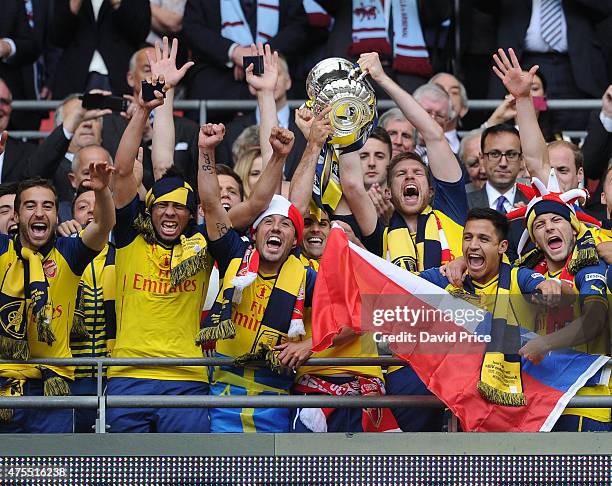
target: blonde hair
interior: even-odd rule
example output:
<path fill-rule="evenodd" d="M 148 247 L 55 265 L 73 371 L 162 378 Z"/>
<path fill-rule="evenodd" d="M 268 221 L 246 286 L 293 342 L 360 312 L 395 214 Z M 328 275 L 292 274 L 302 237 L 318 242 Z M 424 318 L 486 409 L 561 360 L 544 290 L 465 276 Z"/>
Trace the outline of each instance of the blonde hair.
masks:
<path fill-rule="evenodd" d="M 249 177 L 254 161 L 257 157 L 261 157 L 261 151 L 259 146 L 253 147 L 243 150 L 234 167 L 234 170 L 239 176 L 243 182 L 245 199 L 249 197 L 252 190 L 249 181 Z"/>

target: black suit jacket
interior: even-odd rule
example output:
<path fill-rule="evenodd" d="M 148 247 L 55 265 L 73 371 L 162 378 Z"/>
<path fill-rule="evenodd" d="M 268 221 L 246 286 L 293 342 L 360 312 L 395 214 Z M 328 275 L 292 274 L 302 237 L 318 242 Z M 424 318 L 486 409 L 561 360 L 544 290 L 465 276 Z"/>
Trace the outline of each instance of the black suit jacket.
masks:
<path fill-rule="evenodd" d="M 196 66 L 187 74 L 190 78 L 190 98 L 227 99 L 251 99 L 246 82 L 242 81 L 238 82 L 233 79 L 233 69 L 226 67 L 228 50 L 234 42 L 221 36 L 221 19 L 220 2 L 213 0 L 187 0 L 183 21 L 183 33 L 191 49 Z M 272 49 L 280 51 L 289 59 L 300 54 L 306 41 L 307 18 L 301 0 L 284 0 L 279 3 L 279 26 L 277 35 L 268 41 Z"/>
<path fill-rule="evenodd" d="M 507 252 L 506 252 L 510 261 L 515 261 L 518 257 L 517 250 L 520 239 L 525 228 L 524 220 L 520 220 L 510 221 L 510 228 L 508 236 L 508 241 L 509 243 Z M 486 191 L 486 185 L 481 189 L 468 194 L 468 205 L 469 209 L 476 208 L 488 208 L 490 206 Z M 528 203 L 530 199 L 517 188 L 515 195 L 515 199 L 514 203 L 523 202 Z"/>
<path fill-rule="evenodd" d="M 83 91 L 89 72 L 89 65 L 95 50 L 100 53 L 108 70 L 111 85 L 114 93 L 119 94 L 130 92 L 126 78 L 130 58 L 145 40 L 150 30 L 150 5 L 148 0 L 136 0 L 122 1 L 120 7 L 115 11 L 111 6 L 109 0 L 104 0 L 96 22 L 90 0 L 85 0 L 76 16 L 70 11 L 70 0 L 55 0 L 50 36 L 51 41 L 64 49 L 59 62 L 63 75 L 55 76 L 53 87 L 53 98 L 61 99 L 72 93 Z"/>
<path fill-rule="evenodd" d="M 233 167 L 234 163 L 232 156 L 232 145 L 245 128 L 257 124 L 255 112 L 252 112 L 245 115 L 239 115 L 228 125 L 223 142 L 218 146 L 215 154 L 217 163 L 222 163 Z M 298 165 L 306 146 L 306 141 L 300 130 L 295 123 L 292 112 L 289 118 L 289 124 L 288 129 L 294 133 L 295 139 L 294 145 L 285 163 L 284 170 L 284 176 L 286 180 L 290 180 Z"/>
<path fill-rule="evenodd" d="M 22 76 L 22 68 L 29 66 L 36 60 L 40 53 L 40 48 L 34 38 L 34 34 L 27 21 L 23 0 L 1 0 L 0 5 L 0 38 L 11 38 L 16 44 L 16 53 L 8 62 L 0 61 L 0 76 L 5 82 L 11 91 L 14 99 L 32 99 L 32 94 L 24 84 Z"/>
<path fill-rule="evenodd" d="M 593 23 L 597 20 L 612 14 L 612 0 L 562 0 L 567 26 L 568 52 L 576 84 L 579 89 L 594 97 L 600 97 L 607 86 L 607 76 L 604 59 L 600 48 L 597 43 Z M 497 21 L 497 46 L 506 49 L 512 46 L 520 59 L 524 46 L 524 40 L 531 17 L 532 7 L 532 0 L 475 0 L 476 7 L 483 11 L 495 14 Z M 501 82 L 491 83 L 490 97 L 499 97 L 505 92 Z"/>
<path fill-rule="evenodd" d="M 9 136 L 6 144 L 1 178 L 2 182 L 18 182 L 26 177 L 26 170 L 29 158 L 35 152 L 37 148 L 34 144 L 22 141 Z"/>
<path fill-rule="evenodd" d="M 197 185 L 197 172 L 198 150 L 197 142 L 199 127 L 195 122 L 186 118 L 174 116 L 175 136 L 174 164 L 183 174 L 187 182 L 195 189 Z M 128 122 L 118 114 L 112 114 L 104 117 L 102 133 L 102 145 L 114 158 L 124 131 Z M 143 155 L 143 184 L 148 189 L 153 185 L 154 180 L 151 156 L 151 145 L 144 142 L 140 144 L 144 148 Z"/>
<path fill-rule="evenodd" d="M 67 197 L 70 201 L 74 192 L 66 176 L 72 166 L 68 160 L 68 172 L 61 172 L 60 167 L 70 143 L 64 134 L 61 124 L 49 134 L 39 146 L 9 137 L 7 143 L 2 171 L 2 182 L 11 181 L 19 181 L 26 178 L 39 177 L 53 180 L 61 200 Z"/>

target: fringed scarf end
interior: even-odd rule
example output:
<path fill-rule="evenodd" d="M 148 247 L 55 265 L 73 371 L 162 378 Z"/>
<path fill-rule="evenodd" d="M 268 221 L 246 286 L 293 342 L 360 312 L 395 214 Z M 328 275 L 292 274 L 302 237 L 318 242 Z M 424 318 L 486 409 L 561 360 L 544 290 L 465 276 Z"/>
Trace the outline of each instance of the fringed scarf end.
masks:
<path fill-rule="evenodd" d="M 12 409 L 0 409 L 0 422 L 2 422 L 6 423 L 10 422 L 14 414 L 14 410 Z"/>
<path fill-rule="evenodd" d="M 5 336 L 0 336 L 0 356 L 4 359 L 29 360 L 29 347 L 27 341 L 13 339 Z"/>
<path fill-rule="evenodd" d="M 203 249 L 195 255 L 183 261 L 170 270 L 170 280 L 172 287 L 177 287 L 187 279 L 206 269 L 208 260 L 206 249 Z"/>
<path fill-rule="evenodd" d="M 221 321 L 217 326 L 201 328 L 196 339 L 196 345 L 200 345 L 208 341 L 215 341 L 225 339 L 233 339 L 236 334 L 236 329 L 231 319 Z"/>
<path fill-rule="evenodd" d="M 57 340 L 52 330 L 51 325 L 51 319 L 47 316 L 46 309 L 42 309 L 36 317 L 37 330 L 39 342 L 44 342 L 50 346 Z"/>
<path fill-rule="evenodd" d="M 83 313 L 79 311 L 75 311 L 72 324 L 70 335 L 71 340 L 76 341 L 84 341 L 89 339 L 89 333 L 85 323 L 85 321 Z"/>
<path fill-rule="evenodd" d="M 523 406 L 527 404 L 524 393 L 510 393 L 502 391 L 482 381 L 478 381 L 477 388 L 481 396 L 488 401 L 499 405 L 516 407 Z"/>
<path fill-rule="evenodd" d="M 150 216 L 141 214 L 139 214 L 133 223 L 133 226 L 136 231 L 142 235 L 144 240 L 149 244 L 154 244 L 156 241 L 156 237 L 154 228 Z"/>
<path fill-rule="evenodd" d="M 582 268 L 589 266 L 596 266 L 599 262 L 599 257 L 595 246 L 590 246 L 590 247 L 579 249 L 577 250 L 576 255 L 569 263 L 567 269 L 570 274 L 574 275 Z"/>
<path fill-rule="evenodd" d="M 66 380 L 61 377 L 56 375 L 48 378 L 44 380 L 44 396 L 65 396 L 70 395 L 70 389 L 68 384 Z"/>

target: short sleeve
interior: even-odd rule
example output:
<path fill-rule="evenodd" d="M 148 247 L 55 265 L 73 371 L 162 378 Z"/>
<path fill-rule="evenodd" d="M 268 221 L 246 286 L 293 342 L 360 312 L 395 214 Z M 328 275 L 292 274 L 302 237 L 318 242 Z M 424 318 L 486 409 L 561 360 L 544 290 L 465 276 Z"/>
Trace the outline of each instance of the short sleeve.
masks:
<path fill-rule="evenodd" d="M 468 209 L 468 204 L 463 175 L 458 181 L 452 183 L 439 180 L 434 178 L 434 196 L 432 204 L 432 208 L 441 212 L 446 215 L 459 225 L 463 226 L 467 217 Z"/>
<path fill-rule="evenodd" d="M 520 267 L 518 271 L 517 277 L 520 290 L 522 294 L 532 294 L 536 291 L 536 287 L 542 282 L 546 280 L 543 275 L 531 269 Z"/>
<path fill-rule="evenodd" d="M 367 250 L 376 255 L 382 258 L 387 257 L 384 253 L 384 239 L 385 227 L 382 222 L 378 221 L 374 232 L 370 235 L 362 237 L 362 242 Z"/>
<path fill-rule="evenodd" d="M 575 277 L 575 284 L 579 291 L 579 296 L 581 305 L 590 300 L 598 300 L 603 301 L 607 306 L 607 300 L 606 267 L 604 263 L 600 261 L 599 265 L 585 267 L 579 270 Z"/>
<path fill-rule="evenodd" d="M 121 248 L 130 244 L 138 235 L 138 233 L 132 224 L 140 213 L 142 204 L 138 196 L 135 196 L 133 200 L 127 205 L 122 208 L 116 209 L 116 224 L 113 232 L 115 244 L 117 248 Z"/>
<path fill-rule="evenodd" d="M 87 265 L 101 252 L 88 248 L 83 242 L 80 236 L 74 237 L 61 237 L 57 239 L 55 245 L 57 249 L 66 261 L 74 275 L 82 275 Z"/>
<path fill-rule="evenodd" d="M 420 277 L 437 286 L 443 289 L 445 289 L 450 283 L 447 278 L 443 276 L 440 272 L 439 267 L 431 268 L 423 271 L 418 274 Z"/>
<path fill-rule="evenodd" d="M 235 230 L 232 227 L 224 236 L 214 241 L 208 243 L 209 252 L 218 264 L 219 275 L 222 279 L 228 266 L 233 258 L 242 258 L 249 243 L 241 238 L 240 234 Z"/>

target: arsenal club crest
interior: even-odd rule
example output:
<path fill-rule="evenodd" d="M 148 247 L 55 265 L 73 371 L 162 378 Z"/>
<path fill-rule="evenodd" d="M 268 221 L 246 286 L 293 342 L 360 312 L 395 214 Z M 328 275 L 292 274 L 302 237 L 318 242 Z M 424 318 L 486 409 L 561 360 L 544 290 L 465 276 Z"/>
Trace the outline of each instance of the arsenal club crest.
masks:
<path fill-rule="evenodd" d="M 56 276 L 57 272 L 57 265 L 55 261 L 51 259 L 44 261 L 43 263 L 43 267 L 44 273 L 47 278 L 53 278 Z"/>

